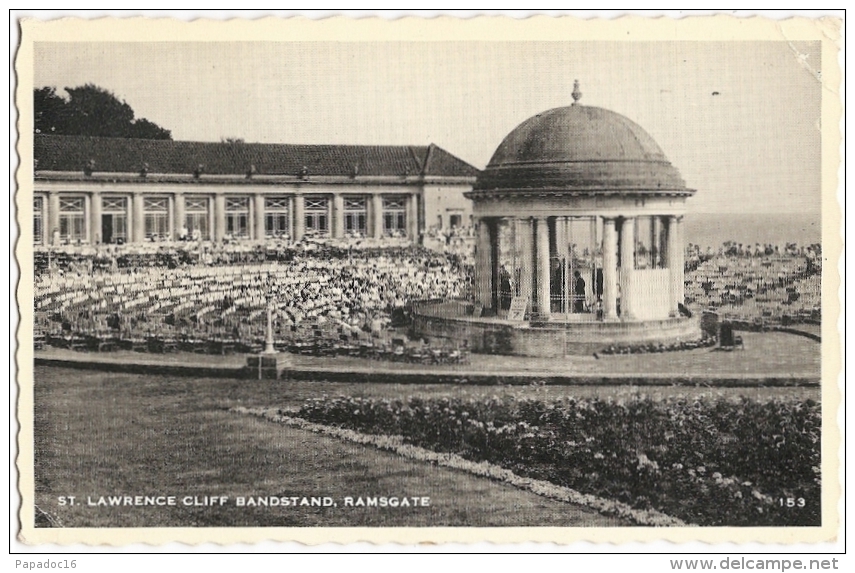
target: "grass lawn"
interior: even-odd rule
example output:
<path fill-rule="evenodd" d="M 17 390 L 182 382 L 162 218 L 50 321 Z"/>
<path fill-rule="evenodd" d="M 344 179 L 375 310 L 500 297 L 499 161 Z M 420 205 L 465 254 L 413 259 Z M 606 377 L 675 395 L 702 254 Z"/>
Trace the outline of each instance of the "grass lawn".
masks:
<path fill-rule="evenodd" d="M 313 382 L 306 381 L 274 382 L 120 374 L 38 366 L 35 370 L 35 467 L 37 506 L 65 527 L 212 526 L 564 526 L 617 524 L 613 519 L 467 474 L 403 459 L 391 454 L 228 412 L 232 406 L 294 407 L 311 397 L 344 395 L 387 398 L 512 395 L 517 397 L 610 396 L 639 392 L 652 396 L 712 394 L 745 395 L 760 399 L 784 394 L 819 399 L 818 387 L 713 389 L 689 387 L 578 386 L 485 386 L 413 385 Z M 342 496 L 431 496 L 430 508 L 269 508 L 181 506 L 181 496 L 332 496 L 341 504 Z M 176 495 L 180 500 L 176 507 L 117 507 L 58 506 L 57 497 L 74 495 L 80 505 L 101 495 Z"/>
<path fill-rule="evenodd" d="M 289 405 L 323 393 L 345 394 L 352 391 L 411 392 L 413 388 L 390 385 L 295 383 L 286 384 L 106 373 L 44 367 L 35 368 L 35 455 L 36 503 L 42 512 L 36 526 L 60 525 L 64 527 L 253 526 L 589 526 L 625 525 L 589 510 L 553 501 L 495 482 L 423 463 L 417 463 L 384 452 L 226 411 L 234 405 Z M 339 507 L 238 507 L 232 502 L 235 496 L 331 496 Z M 343 496 L 430 496 L 429 508 L 344 508 Z M 111 495 L 175 495 L 176 507 L 88 507 L 87 499 Z M 184 506 L 183 496 L 230 496 L 225 506 Z M 76 496 L 77 506 L 59 506 L 58 496 Z"/>

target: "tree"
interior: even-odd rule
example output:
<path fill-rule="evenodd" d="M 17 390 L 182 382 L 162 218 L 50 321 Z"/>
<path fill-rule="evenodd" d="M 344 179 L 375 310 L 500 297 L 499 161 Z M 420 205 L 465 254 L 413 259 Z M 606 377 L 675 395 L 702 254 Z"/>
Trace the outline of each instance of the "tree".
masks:
<path fill-rule="evenodd" d="M 144 118 L 140 118 L 133 123 L 129 137 L 143 139 L 171 139 L 171 132 Z"/>
<path fill-rule="evenodd" d="M 35 133 L 52 133 L 63 132 L 65 128 L 66 101 L 56 93 L 55 88 L 51 87 L 38 88 L 34 90 L 34 105 Z"/>
<path fill-rule="evenodd" d="M 133 109 L 125 102 L 118 99 L 113 93 L 92 84 L 74 88 L 65 88 L 67 99 L 60 96 L 52 86 L 34 89 L 35 133 L 152 139 L 171 139 L 171 132 L 144 118 L 136 119 Z"/>

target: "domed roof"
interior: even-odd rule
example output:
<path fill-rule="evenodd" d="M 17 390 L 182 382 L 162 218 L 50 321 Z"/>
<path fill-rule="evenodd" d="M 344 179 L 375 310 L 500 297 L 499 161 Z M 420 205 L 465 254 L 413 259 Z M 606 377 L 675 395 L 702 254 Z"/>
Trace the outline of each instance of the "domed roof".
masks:
<path fill-rule="evenodd" d="M 487 167 L 478 178 L 474 188 L 476 192 L 539 191 L 554 191 L 586 193 L 674 194 L 685 195 L 691 194 L 676 168 L 672 166 L 653 138 L 638 125 L 620 114 L 600 108 L 578 105 L 572 105 L 546 111 L 523 122 L 506 137 L 494 154 Z"/>

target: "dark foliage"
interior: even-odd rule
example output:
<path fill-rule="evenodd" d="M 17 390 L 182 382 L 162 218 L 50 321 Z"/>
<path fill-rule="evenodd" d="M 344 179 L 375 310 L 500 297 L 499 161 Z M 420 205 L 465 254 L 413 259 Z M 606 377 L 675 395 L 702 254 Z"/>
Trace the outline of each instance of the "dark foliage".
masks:
<path fill-rule="evenodd" d="M 44 134 L 113 137 L 144 139 L 171 139 L 171 132 L 144 118 L 135 119 L 134 111 L 128 104 L 118 99 L 112 92 L 91 84 L 73 88 L 65 88 L 67 99 L 58 94 L 54 87 L 36 88 L 34 92 L 35 132 Z"/>

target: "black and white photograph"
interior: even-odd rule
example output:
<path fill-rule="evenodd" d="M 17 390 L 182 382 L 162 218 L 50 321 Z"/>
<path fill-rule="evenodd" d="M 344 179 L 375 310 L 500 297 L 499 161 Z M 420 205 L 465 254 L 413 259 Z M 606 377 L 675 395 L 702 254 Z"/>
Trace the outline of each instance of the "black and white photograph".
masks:
<path fill-rule="evenodd" d="M 742 27 L 727 19 L 646 22 L 641 18 L 602 23 L 569 20 L 317 21 L 24 20 L 18 58 L 18 306 L 20 525 L 23 542 L 306 540 L 341 542 L 370 539 L 436 542 L 501 539 L 511 528 L 520 542 L 643 539 L 810 542 L 830 540 L 837 532 L 839 426 L 841 209 L 836 200 L 840 109 L 839 20 L 789 20 L 786 38 L 758 18 Z"/>

